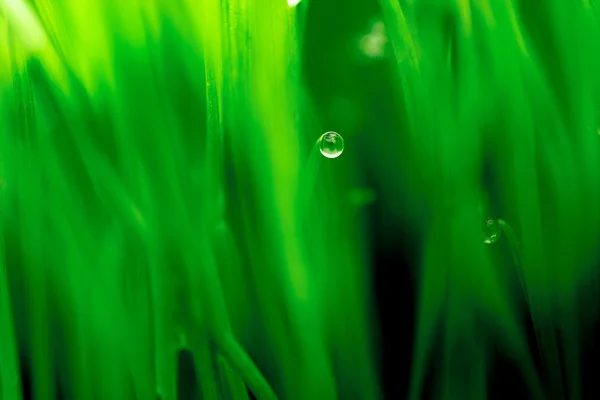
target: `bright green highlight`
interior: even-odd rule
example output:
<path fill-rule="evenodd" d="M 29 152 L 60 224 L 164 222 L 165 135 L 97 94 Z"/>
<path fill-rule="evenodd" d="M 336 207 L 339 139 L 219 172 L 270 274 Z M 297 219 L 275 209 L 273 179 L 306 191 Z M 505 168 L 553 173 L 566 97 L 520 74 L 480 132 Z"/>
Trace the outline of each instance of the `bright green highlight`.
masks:
<path fill-rule="evenodd" d="M 320 137 L 319 142 L 319 146 L 321 154 L 327 158 L 335 158 L 339 157 L 342 153 L 344 149 L 344 140 L 341 135 L 335 132 L 330 131 L 325 133 Z"/>

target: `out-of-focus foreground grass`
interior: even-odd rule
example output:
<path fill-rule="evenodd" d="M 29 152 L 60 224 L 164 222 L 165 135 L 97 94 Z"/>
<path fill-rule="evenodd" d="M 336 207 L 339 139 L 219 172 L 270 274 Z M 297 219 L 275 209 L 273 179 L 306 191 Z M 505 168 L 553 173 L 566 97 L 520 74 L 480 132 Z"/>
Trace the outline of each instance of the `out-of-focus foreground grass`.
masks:
<path fill-rule="evenodd" d="M 247 399 L 246 385 L 257 398 L 325 399 L 340 396 L 376 397 L 378 393 L 370 337 L 364 255 L 352 204 L 331 192 L 348 190 L 349 179 L 338 173 L 348 162 L 322 165 L 312 149 L 321 133 L 309 130 L 310 108 L 300 83 L 299 28 L 302 14 L 281 1 L 46 1 L 4 1 L 2 20 L 2 161 L 3 171 L 1 285 L 1 387 L 4 400 L 20 398 L 20 370 L 25 367 L 31 374 L 34 399 L 53 399 L 56 392 L 73 399 L 177 399 L 178 359 L 192 355 L 200 393 L 190 384 L 178 396 Z"/>
<path fill-rule="evenodd" d="M 598 116 L 600 93 L 600 39 L 597 8 L 589 1 L 379 1 L 379 5 L 387 36 L 389 75 L 384 75 L 387 91 L 371 109 L 358 102 L 338 102 L 327 118 L 316 86 L 336 88 L 326 76 L 344 76 L 349 66 L 333 52 L 312 53 L 317 25 L 309 19 L 318 2 L 306 0 L 291 8 L 284 0 L 60 0 L 3 0 L 0 18 L 0 177 L 2 181 L 0 247 L 0 394 L 3 399 L 22 399 L 21 370 L 29 371 L 34 399 L 150 399 L 203 398 L 248 399 L 247 387 L 258 399 L 376 399 L 380 397 L 367 240 L 360 203 L 361 162 L 371 162 L 384 189 L 378 196 L 388 216 L 410 226 L 422 240 L 422 264 L 416 265 L 419 293 L 410 397 L 421 399 L 427 369 L 437 369 L 435 396 L 450 399 L 486 399 L 488 356 L 492 344 L 510 356 L 526 380 L 532 398 L 579 398 L 580 337 L 597 315 L 600 170 Z M 340 130 L 348 146 L 341 158 L 320 158 L 314 143 L 325 130 Z M 484 245 L 483 223 L 491 216 L 503 232 L 499 242 Z M 181 359 L 194 366 L 197 383 L 178 388 Z M 532 317 L 538 348 L 528 348 L 523 321 Z M 332 4 L 328 18 L 339 21 L 345 14 Z M 332 27 L 329 41 L 347 39 Z M 367 131 L 367 146 L 359 147 L 360 131 Z M 544 365 L 536 367 L 532 355 L 540 352 Z M 353 101 L 360 97 L 360 90 L 345 94 Z"/>

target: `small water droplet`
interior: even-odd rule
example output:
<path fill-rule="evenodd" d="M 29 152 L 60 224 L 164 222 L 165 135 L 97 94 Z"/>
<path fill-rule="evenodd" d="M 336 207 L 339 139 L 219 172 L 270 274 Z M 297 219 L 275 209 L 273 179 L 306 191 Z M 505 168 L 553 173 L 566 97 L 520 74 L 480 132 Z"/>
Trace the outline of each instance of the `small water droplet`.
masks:
<path fill-rule="evenodd" d="M 344 141 L 341 135 L 335 132 L 331 131 L 325 133 L 320 137 L 319 141 L 320 151 L 322 155 L 328 158 L 335 158 L 339 157 L 342 153 L 344 149 Z"/>
<path fill-rule="evenodd" d="M 496 242 L 500 238 L 501 234 L 501 230 L 496 220 L 492 219 L 493 218 L 489 218 L 485 221 L 484 232 L 484 243 L 488 244 L 492 244 Z"/>

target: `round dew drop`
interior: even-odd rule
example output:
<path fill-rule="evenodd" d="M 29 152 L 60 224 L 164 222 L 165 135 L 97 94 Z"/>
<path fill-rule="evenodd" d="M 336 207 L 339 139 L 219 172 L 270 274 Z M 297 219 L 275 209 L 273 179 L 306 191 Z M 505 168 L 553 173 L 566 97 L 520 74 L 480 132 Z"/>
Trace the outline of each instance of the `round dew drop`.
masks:
<path fill-rule="evenodd" d="M 488 244 L 492 244 L 496 242 L 500 238 L 501 234 L 501 230 L 496 220 L 490 218 L 485 221 L 484 232 L 484 243 Z"/>
<path fill-rule="evenodd" d="M 344 149 L 344 141 L 341 135 L 335 132 L 332 131 L 324 133 L 319 140 L 319 145 L 320 151 L 322 155 L 328 158 L 335 158 L 339 157 L 342 153 Z"/>

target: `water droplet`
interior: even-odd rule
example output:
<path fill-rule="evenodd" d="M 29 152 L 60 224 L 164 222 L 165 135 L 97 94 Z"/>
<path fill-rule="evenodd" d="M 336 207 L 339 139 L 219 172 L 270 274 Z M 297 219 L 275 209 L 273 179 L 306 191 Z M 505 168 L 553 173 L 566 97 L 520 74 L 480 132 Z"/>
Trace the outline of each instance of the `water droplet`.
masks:
<path fill-rule="evenodd" d="M 489 218 L 485 221 L 484 232 L 484 243 L 488 244 L 492 244 L 496 242 L 500 238 L 501 234 L 501 230 L 496 220 L 492 219 L 493 218 Z"/>
<path fill-rule="evenodd" d="M 322 155 L 328 158 L 335 158 L 339 157 L 342 153 L 344 149 L 344 141 L 341 135 L 335 132 L 330 131 L 325 133 L 320 137 L 319 141 L 320 151 Z"/>
<path fill-rule="evenodd" d="M 294 7 L 300 3 L 302 1 L 300 0 L 287 0 L 287 2 L 289 6 L 290 7 Z"/>

